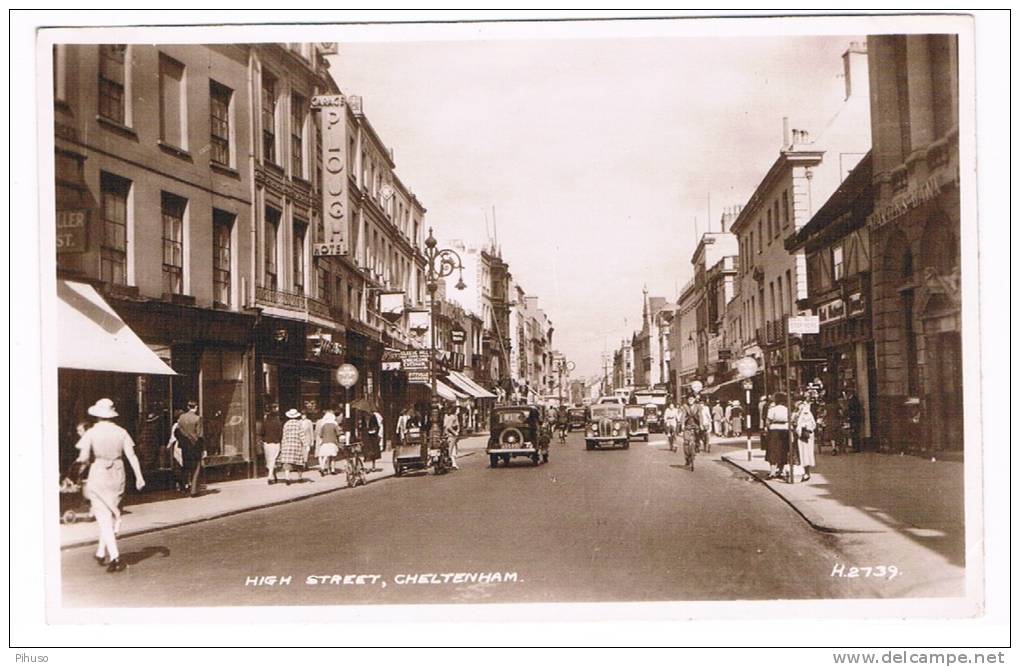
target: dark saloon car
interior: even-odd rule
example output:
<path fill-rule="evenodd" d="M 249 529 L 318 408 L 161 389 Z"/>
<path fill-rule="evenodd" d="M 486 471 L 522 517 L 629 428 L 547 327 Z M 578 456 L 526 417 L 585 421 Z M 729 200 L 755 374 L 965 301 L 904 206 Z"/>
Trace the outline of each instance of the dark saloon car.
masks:
<path fill-rule="evenodd" d="M 617 403 L 604 403 L 590 406 L 589 411 L 589 418 L 585 430 L 586 449 L 590 450 L 607 446 L 621 446 L 629 449 L 629 429 L 627 420 L 624 414 L 624 405 Z"/>
<path fill-rule="evenodd" d="M 542 428 L 541 415 L 537 407 L 525 405 L 516 406 L 497 406 L 492 411 L 490 419 L 490 435 L 486 450 L 490 461 L 490 467 L 495 468 L 501 460 L 508 465 L 512 457 L 527 457 L 536 465 L 549 460 L 549 436 Z"/>

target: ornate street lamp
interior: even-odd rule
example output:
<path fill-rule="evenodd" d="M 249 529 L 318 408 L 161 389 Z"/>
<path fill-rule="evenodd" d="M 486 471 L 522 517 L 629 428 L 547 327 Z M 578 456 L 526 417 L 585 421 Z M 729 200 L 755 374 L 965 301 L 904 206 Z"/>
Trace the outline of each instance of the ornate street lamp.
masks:
<path fill-rule="evenodd" d="M 430 427 L 428 437 L 428 447 L 432 448 L 440 439 L 439 410 L 439 403 L 437 391 L 436 348 L 436 295 L 439 280 L 451 275 L 455 269 L 460 273 L 455 289 L 462 290 L 466 288 L 463 278 L 463 265 L 460 257 L 453 249 L 437 249 L 437 241 L 430 226 L 428 236 L 424 243 L 425 247 L 424 254 L 426 261 L 425 281 L 430 301 L 430 346 L 429 369 L 432 394 L 430 405 Z"/>

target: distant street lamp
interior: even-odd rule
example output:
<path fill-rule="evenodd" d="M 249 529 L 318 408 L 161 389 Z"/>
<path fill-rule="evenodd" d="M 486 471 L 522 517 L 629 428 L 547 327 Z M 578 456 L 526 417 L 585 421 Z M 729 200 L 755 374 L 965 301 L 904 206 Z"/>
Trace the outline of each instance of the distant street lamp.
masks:
<path fill-rule="evenodd" d="M 428 435 L 428 447 L 431 448 L 437 444 L 440 438 L 439 411 L 440 406 L 437 391 L 436 346 L 436 295 L 439 280 L 451 275 L 455 269 L 460 273 L 455 289 L 462 290 L 466 288 L 463 278 L 463 266 L 460 256 L 452 249 L 436 249 L 437 243 L 430 226 L 428 236 L 425 242 L 424 254 L 426 262 L 424 278 L 430 301 L 430 347 L 429 370 L 432 395 L 430 403 L 430 427 Z"/>

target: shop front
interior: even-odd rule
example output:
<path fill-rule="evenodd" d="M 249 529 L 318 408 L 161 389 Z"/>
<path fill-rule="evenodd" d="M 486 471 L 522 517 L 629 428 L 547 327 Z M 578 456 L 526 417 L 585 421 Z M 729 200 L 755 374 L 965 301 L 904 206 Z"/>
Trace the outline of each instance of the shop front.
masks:
<path fill-rule="evenodd" d="M 300 321 L 263 316 L 258 329 L 257 343 L 259 372 L 257 379 L 259 398 L 257 409 L 260 416 L 275 408 L 282 414 L 291 409 L 296 409 L 314 419 L 318 419 L 326 408 L 338 408 L 344 400 L 343 388 L 335 383 L 334 371 L 345 360 L 346 338 L 343 332 Z"/>
<path fill-rule="evenodd" d="M 207 457 L 205 461 L 207 481 L 249 476 L 254 458 L 251 392 L 254 316 L 250 314 L 194 307 L 153 300 L 141 302 L 128 299 L 114 299 L 112 303 L 159 358 L 175 370 L 175 377 L 141 377 L 138 383 L 139 414 L 145 416 L 139 430 L 148 450 L 157 449 L 158 474 L 148 481 L 159 481 L 161 485 L 171 485 L 173 463 L 165 446 L 177 417 L 186 410 L 189 401 L 197 401 L 203 421 Z"/>
<path fill-rule="evenodd" d="M 65 470 L 75 456 L 75 426 L 86 417 L 87 407 L 103 396 L 113 400 L 119 413 L 118 423 L 132 435 L 149 492 L 172 488 L 175 478 L 174 463 L 167 445 L 173 424 L 190 399 L 197 401 L 205 425 L 208 480 L 245 476 L 251 456 L 249 386 L 253 316 L 237 313 L 206 310 L 157 301 L 104 297 L 87 283 L 59 280 L 58 285 L 59 362 L 58 387 L 61 471 Z"/>
<path fill-rule="evenodd" d="M 839 291 L 817 297 L 815 309 L 819 317 L 820 331 L 817 340 L 817 354 L 826 360 L 817 377 L 821 380 L 828 400 L 841 397 L 859 402 L 860 408 L 860 437 L 864 448 L 875 447 L 874 401 L 875 391 L 875 356 L 871 322 L 870 295 L 870 278 L 865 272 L 843 283 Z"/>

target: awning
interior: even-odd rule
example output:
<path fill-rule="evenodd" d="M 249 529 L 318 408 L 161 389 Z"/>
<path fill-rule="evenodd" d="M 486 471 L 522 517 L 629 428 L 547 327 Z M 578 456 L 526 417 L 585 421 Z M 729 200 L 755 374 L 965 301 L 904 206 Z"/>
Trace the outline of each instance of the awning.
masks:
<path fill-rule="evenodd" d="M 135 374 L 176 375 L 174 371 L 155 354 L 123 321 L 95 289 L 86 283 L 57 280 L 58 309 L 57 319 L 58 333 L 58 368 L 130 373 Z"/>
<path fill-rule="evenodd" d="M 486 398 L 496 398 L 496 396 L 486 390 L 476 383 L 469 377 L 457 371 L 450 371 L 447 375 L 457 388 L 475 398 L 483 399 Z"/>
<path fill-rule="evenodd" d="M 468 395 L 454 389 L 440 380 L 436 380 L 436 390 L 439 396 L 445 400 L 454 401 L 470 398 Z"/>

